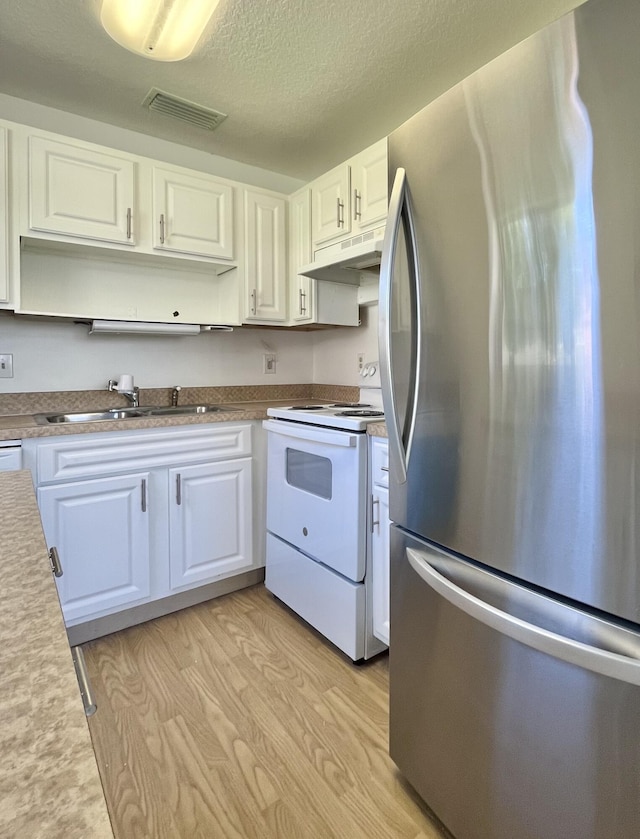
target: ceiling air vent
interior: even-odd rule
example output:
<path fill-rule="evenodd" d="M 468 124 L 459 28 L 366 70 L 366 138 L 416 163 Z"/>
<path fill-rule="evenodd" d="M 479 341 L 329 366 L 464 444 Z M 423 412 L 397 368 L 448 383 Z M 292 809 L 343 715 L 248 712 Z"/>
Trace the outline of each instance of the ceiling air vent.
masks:
<path fill-rule="evenodd" d="M 214 130 L 226 119 L 227 114 L 208 108 L 157 89 L 152 89 L 144 100 L 142 104 L 151 111 L 158 112 L 174 118 L 208 130 Z"/>

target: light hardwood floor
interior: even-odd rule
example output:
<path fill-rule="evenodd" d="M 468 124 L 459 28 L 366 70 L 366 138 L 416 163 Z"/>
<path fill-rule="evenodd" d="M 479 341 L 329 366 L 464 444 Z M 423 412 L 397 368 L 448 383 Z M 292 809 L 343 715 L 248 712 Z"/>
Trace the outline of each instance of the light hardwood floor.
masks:
<path fill-rule="evenodd" d="M 440 839 L 447 836 L 398 773 L 387 754 L 388 668 L 386 655 L 356 667 L 261 587 L 256 586 L 90 643 L 83 648 L 99 711 L 89 721 L 116 839 L 271 839 L 339 837 L 343 839 Z"/>

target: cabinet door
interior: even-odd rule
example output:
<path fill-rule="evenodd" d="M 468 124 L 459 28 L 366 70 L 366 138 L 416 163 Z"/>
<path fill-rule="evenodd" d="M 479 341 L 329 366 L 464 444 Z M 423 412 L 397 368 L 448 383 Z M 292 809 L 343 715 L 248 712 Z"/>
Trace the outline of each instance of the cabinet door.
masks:
<path fill-rule="evenodd" d="M 48 546 L 57 546 L 64 574 L 56 579 L 65 621 L 71 623 L 148 598 L 150 590 L 149 518 L 146 500 L 148 473 L 137 474 L 53 485 L 38 489 L 38 502 Z"/>
<path fill-rule="evenodd" d="M 312 287 L 313 280 L 298 273 L 300 267 L 309 264 L 312 260 L 311 237 L 311 190 L 306 188 L 289 198 L 289 266 L 290 288 L 290 319 L 296 323 L 304 323 L 313 322 L 314 315 L 313 306 Z"/>
<path fill-rule="evenodd" d="M 382 487 L 374 486 L 373 497 L 373 514 L 371 548 L 372 576 L 372 612 L 373 634 L 387 645 L 389 645 L 390 630 L 389 609 L 389 511 L 388 490 Z"/>
<path fill-rule="evenodd" d="M 342 164 L 314 181 L 311 186 L 312 192 L 312 238 L 314 247 L 327 241 L 339 238 L 349 233 L 351 229 L 350 176 L 350 166 Z"/>
<path fill-rule="evenodd" d="M 250 321 L 254 320 L 282 322 L 286 320 L 286 290 L 287 286 L 286 265 L 286 204 L 284 199 L 276 196 L 245 190 L 245 253 L 247 308 L 246 319 Z"/>
<path fill-rule="evenodd" d="M 134 188 L 134 165 L 132 161 L 116 154 L 106 153 L 89 146 L 63 143 L 32 135 L 29 141 L 29 223 L 30 229 L 111 242 L 133 244 Z"/>
<path fill-rule="evenodd" d="M 352 161 L 352 217 L 354 221 L 354 229 L 358 228 L 362 229 L 384 220 L 387 216 L 388 202 L 387 140 L 385 138 L 359 154 Z"/>
<path fill-rule="evenodd" d="M 153 168 L 154 248 L 158 249 L 226 259 L 233 259 L 233 187 L 203 174 L 191 176 L 184 173 L 158 167 Z"/>
<path fill-rule="evenodd" d="M 8 161 L 7 154 L 8 148 L 7 131 L 4 127 L 0 127 L 0 302 L 7 302 L 9 298 L 9 270 L 8 249 L 9 245 L 8 228 L 8 214 L 9 210 L 8 197 Z"/>
<path fill-rule="evenodd" d="M 252 532 L 251 457 L 179 468 L 169 469 L 170 527 L 170 584 L 172 589 L 209 582 L 253 567 Z"/>

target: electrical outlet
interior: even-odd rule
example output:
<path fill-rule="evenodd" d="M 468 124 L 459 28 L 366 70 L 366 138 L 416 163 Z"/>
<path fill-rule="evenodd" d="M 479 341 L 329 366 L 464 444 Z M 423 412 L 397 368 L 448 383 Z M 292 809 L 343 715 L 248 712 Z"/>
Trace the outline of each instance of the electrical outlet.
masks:
<path fill-rule="evenodd" d="M 13 354 L 0 354 L 0 377 L 9 378 L 13 378 Z"/>
<path fill-rule="evenodd" d="M 357 353 L 357 358 L 358 372 L 361 372 L 364 365 L 364 353 Z"/>
<path fill-rule="evenodd" d="M 275 374 L 276 370 L 277 357 L 275 353 L 264 353 L 263 358 L 263 372 L 266 374 Z"/>

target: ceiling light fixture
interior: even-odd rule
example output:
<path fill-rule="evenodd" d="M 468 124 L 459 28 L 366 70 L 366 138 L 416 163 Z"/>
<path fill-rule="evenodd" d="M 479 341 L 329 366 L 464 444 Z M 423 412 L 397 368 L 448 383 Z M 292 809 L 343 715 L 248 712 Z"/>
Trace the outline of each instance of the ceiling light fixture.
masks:
<path fill-rule="evenodd" d="M 200 39 L 217 5 L 220 0 L 102 0 L 100 20 L 105 30 L 117 43 L 129 50 L 146 57 L 161 61 L 178 61 L 188 57 Z"/>

